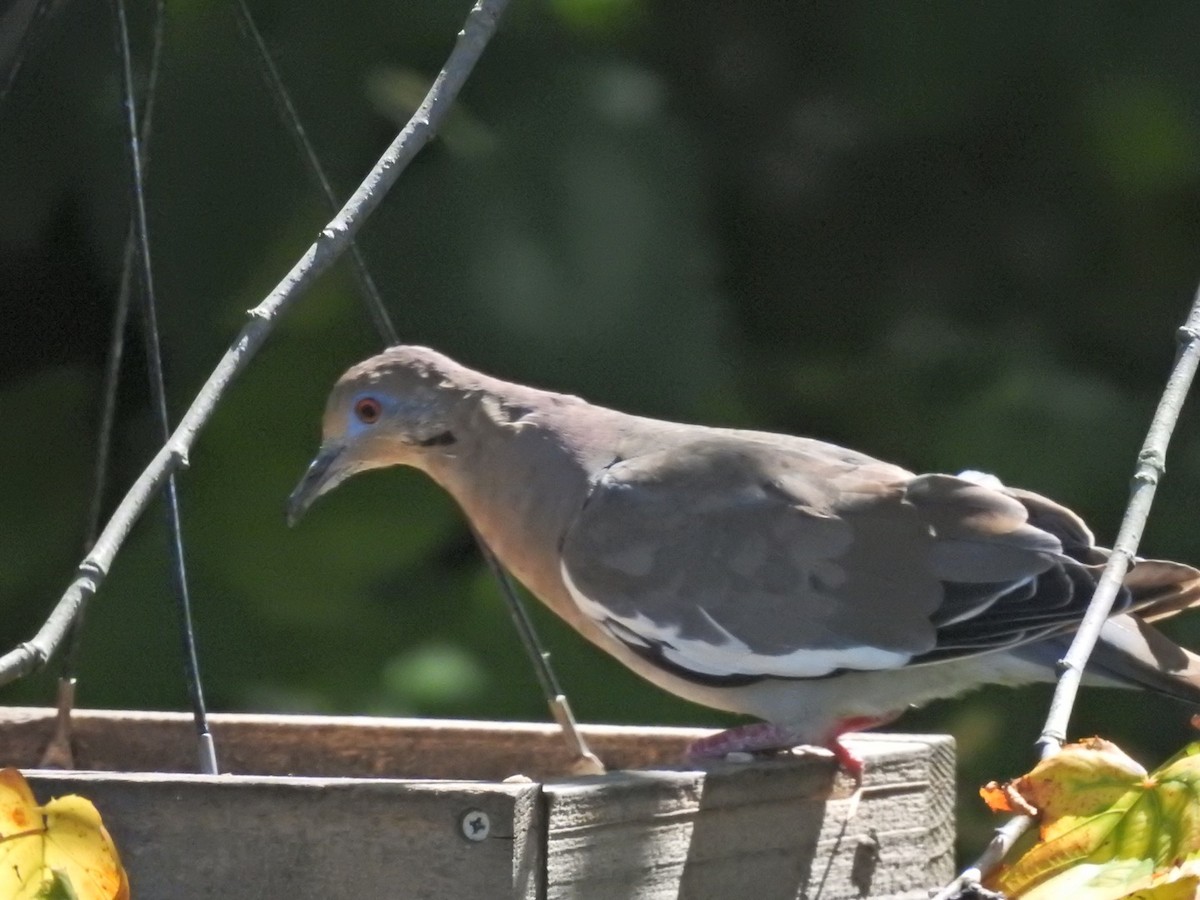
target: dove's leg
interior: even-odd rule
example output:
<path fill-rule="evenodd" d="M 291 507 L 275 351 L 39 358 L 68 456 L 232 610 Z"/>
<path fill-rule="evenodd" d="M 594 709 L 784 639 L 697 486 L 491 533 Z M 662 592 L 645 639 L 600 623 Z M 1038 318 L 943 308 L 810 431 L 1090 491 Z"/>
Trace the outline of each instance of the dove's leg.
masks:
<path fill-rule="evenodd" d="M 724 758 L 732 753 L 757 753 L 787 750 L 804 743 L 804 739 L 787 727 L 765 722 L 760 722 L 737 727 L 697 740 L 688 748 L 686 756 L 689 762 Z M 840 741 L 843 735 L 872 728 L 892 721 L 899 713 L 880 716 L 858 716 L 840 720 L 825 736 L 820 745 L 829 750 L 845 771 L 861 783 L 864 762 Z"/>
<path fill-rule="evenodd" d="M 722 759 L 732 753 L 756 753 L 786 750 L 803 742 L 796 733 L 782 726 L 764 722 L 757 722 L 722 731 L 693 742 L 686 751 L 686 758 L 691 761 Z"/>

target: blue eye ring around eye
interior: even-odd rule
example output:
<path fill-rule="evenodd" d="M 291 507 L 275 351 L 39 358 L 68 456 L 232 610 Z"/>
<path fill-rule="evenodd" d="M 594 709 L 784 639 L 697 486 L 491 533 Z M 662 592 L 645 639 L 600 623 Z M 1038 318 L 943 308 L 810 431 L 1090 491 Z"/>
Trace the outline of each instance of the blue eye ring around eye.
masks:
<path fill-rule="evenodd" d="M 369 395 L 358 398 L 355 402 L 353 408 L 354 415 L 358 421 L 366 425 L 372 425 L 378 422 L 383 412 L 383 406 L 378 398 Z"/>

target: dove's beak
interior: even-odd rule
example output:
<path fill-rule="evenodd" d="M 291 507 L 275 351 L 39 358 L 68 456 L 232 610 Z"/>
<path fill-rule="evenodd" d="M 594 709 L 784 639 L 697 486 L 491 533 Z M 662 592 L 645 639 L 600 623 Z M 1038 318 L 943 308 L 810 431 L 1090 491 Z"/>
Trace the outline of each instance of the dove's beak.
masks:
<path fill-rule="evenodd" d="M 286 518 L 289 526 L 294 526 L 300 519 L 308 508 L 319 496 L 335 487 L 353 473 L 353 467 L 337 465 L 345 448 L 342 443 L 324 445 L 310 464 L 302 479 L 289 497 L 286 508 Z"/>

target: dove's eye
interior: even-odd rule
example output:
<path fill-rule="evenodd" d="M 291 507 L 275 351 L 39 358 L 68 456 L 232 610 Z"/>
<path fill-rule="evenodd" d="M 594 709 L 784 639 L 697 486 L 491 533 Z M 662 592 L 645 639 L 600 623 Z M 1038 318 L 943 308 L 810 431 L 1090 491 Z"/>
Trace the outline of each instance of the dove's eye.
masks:
<path fill-rule="evenodd" d="M 354 405 L 354 413 L 358 420 L 364 424 L 369 425 L 375 424 L 380 418 L 382 414 L 382 406 L 379 400 L 369 396 L 358 399 Z"/>

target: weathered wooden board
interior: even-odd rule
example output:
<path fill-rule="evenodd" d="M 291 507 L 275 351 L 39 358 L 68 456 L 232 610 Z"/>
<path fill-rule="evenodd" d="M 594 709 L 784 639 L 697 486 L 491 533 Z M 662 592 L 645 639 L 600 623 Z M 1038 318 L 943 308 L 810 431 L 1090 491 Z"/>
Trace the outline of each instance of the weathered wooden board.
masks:
<path fill-rule="evenodd" d="M 514 723 L 348 716 L 214 714 L 210 719 L 222 771 L 239 774 L 497 780 L 519 773 L 540 779 L 569 773 L 571 760 L 556 724 Z M 191 717 L 181 713 L 130 711 L 79 710 L 72 719 L 77 768 L 120 771 L 187 772 L 196 770 L 195 736 Z M 611 769 L 677 765 L 691 741 L 710 732 L 692 728 L 651 728 L 599 725 L 582 728 L 590 744 Z M 54 713 L 47 708 L 0 708 L 0 759 L 24 766 L 35 766 L 53 732 Z"/>
<path fill-rule="evenodd" d="M 134 900 L 210 898 L 431 898 L 518 898 L 532 900 L 543 896 L 541 792 L 536 784 L 513 785 L 292 777 L 219 776 L 53 772 L 25 771 L 38 797 L 76 793 L 87 796 L 100 809 L 129 873 Z M 461 828 L 463 816 L 487 814 L 488 838 L 468 841 Z"/>
<path fill-rule="evenodd" d="M 928 897 L 928 890 L 953 876 L 953 743 L 946 737 L 862 735 L 852 745 L 867 763 L 863 794 L 854 819 L 846 821 L 851 785 L 824 762 L 805 759 L 718 766 L 707 772 L 659 771 L 618 773 L 605 777 L 602 791 L 594 778 L 544 786 L 548 799 L 547 897 L 586 900 L 616 897 L 773 900 L 779 898 Z"/>
<path fill-rule="evenodd" d="M 278 897 L 290 900 L 337 897 L 461 898 L 696 898 L 916 898 L 953 875 L 953 750 L 950 738 L 864 734 L 852 744 L 867 764 L 862 801 L 855 819 L 845 822 L 850 783 L 827 758 L 801 757 L 715 765 L 703 771 L 674 766 L 688 743 L 707 732 L 695 729 L 595 726 L 584 729 L 590 743 L 608 765 L 628 770 L 588 779 L 568 776 L 569 757 L 554 725 L 331 717 L 218 715 L 212 719 L 222 768 L 238 773 L 214 777 L 176 773 L 194 768 L 191 720 L 182 714 L 80 711 L 76 716 L 76 764 L 93 772 L 35 769 L 54 722 L 50 709 L 0 709 L 0 764 L 22 767 L 41 798 L 74 791 L 96 801 L 125 859 L 136 898 Z M 487 838 L 474 842 L 463 835 L 463 818 L 478 813 L 487 815 Z M 515 774 L 532 780 L 503 783 Z"/>

